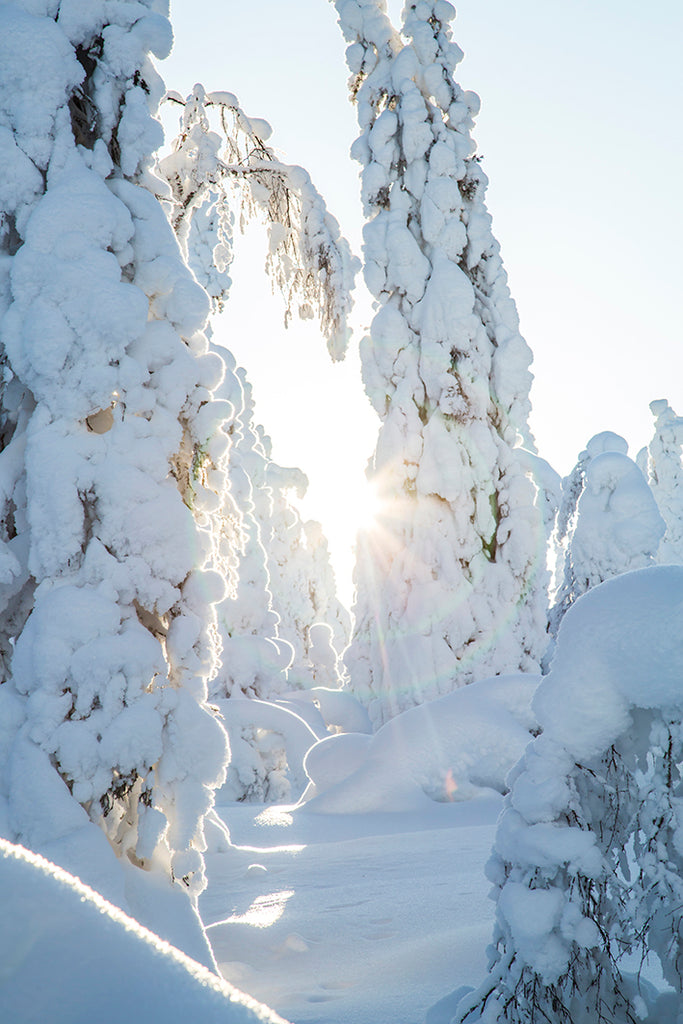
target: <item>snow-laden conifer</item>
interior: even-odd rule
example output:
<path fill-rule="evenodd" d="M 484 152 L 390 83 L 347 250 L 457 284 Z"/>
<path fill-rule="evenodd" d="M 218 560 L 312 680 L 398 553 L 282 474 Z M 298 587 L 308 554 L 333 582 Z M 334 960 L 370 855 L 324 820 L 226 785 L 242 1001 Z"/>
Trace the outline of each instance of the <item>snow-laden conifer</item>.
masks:
<path fill-rule="evenodd" d="M 237 371 L 243 390 L 243 406 L 234 426 L 229 473 L 231 493 L 241 513 L 242 531 L 236 587 L 218 606 L 218 625 L 223 645 L 220 668 L 211 686 L 212 699 L 219 703 L 230 738 L 231 760 L 223 796 L 231 799 L 267 802 L 288 799 L 305 750 L 294 750 L 295 763 L 288 764 L 287 735 L 292 716 L 272 707 L 273 703 L 286 706 L 293 695 L 289 691 L 319 686 L 340 687 L 339 654 L 348 641 L 349 617 L 337 599 L 335 581 L 321 527 L 313 521 L 304 522 L 290 498 L 292 489 L 302 496 L 308 482 L 301 470 L 283 468 L 272 461 L 270 438 L 255 424 L 252 392 L 243 369 Z M 241 698 L 252 698 L 251 718 L 248 709 L 233 703 Z M 318 738 L 310 733 L 308 743 Z"/>
<path fill-rule="evenodd" d="M 542 733 L 531 743 L 509 779 L 511 789 L 501 816 L 487 873 L 495 886 L 496 918 L 488 978 L 460 1002 L 453 1024 L 551 1021 L 557 1024 L 635 1024 L 635 1020 L 675 1020 L 683 1005 L 681 930 L 683 923 L 683 855 L 680 840 L 683 747 L 681 674 L 683 670 L 683 569 L 668 565 L 629 573 L 607 581 L 579 599 L 563 619 L 551 671 L 538 688 L 533 705 Z M 676 993 L 672 1014 L 671 994 L 664 995 L 661 1009 L 651 1004 L 650 989 L 625 973 L 643 964 L 651 952 L 659 958 L 664 976 Z"/>
<path fill-rule="evenodd" d="M 272 441 L 261 429 L 261 440 L 267 460 L 266 469 L 267 490 L 260 494 L 269 504 L 262 504 L 259 512 L 268 555 L 268 563 L 273 606 L 279 617 L 279 633 L 292 647 L 293 655 L 289 676 L 290 686 L 305 688 L 320 684 L 325 671 L 315 658 L 336 660 L 347 645 L 350 629 L 349 615 L 337 597 L 335 576 L 331 563 L 327 542 L 320 524 L 313 520 L 303 520 L 291 497 L 304 498 L 309 480 L 299 469 L 283 467 L 272 461 Z M 315 628 L 316 624 L 329 625 L 328 642 Z M 341 681 L 336 668 L 332 671 L 337 686 Z M 329 673 L 323 685 L 330 685 Z"/>
<path fill-rule="evenodd" d="M 593 437 L 581 453 L 571 474 L 563 481 L 561 505 L 558 513 L 554 541 L 556 551 L 557 585 L 550 614 L 550 634 L 556 636 L 562 617 L 573 602 L 590 588 L 618 574 L 652 565 L 665 528 L 650 487 L 638 466 L 628 456 L 628 445 L 622 437 L 611 432 L 603 432 Z"/>
<path fill-rule="evenodd" d="M 666 526 L 666 532 L 657 551 L 656 560 L 661 564 L 683 564 L 683 465 L 682 461 L 683 439 L 683 418 L 676 415 L 666 400 L 657 400 L 650 403 L 650 408 L 655 418 L 655 433 L 648 447 L 639 454 L 638 463 L 646 478 Z"/>
<path fill-rule="evenodd" d="M 405 3 L 401 36 L 391 27 L 383 0 L 335 0 L 340 23 L 348 43 L 347 56 L 361 133 L 351 152 L 362 165 L 362 194 L 367 223 L 364 233 L 365 279 L 380 308 L 361 347 L 365 388 L 383 422 L 370 474 L 386 503 L 379 527 L 360 540 L 357 563 L 356 630 L 348 662 L 355 689 L 379 700 L 374 713 L 378 722 L 399 710 L 479 677 L 503 671 L 537 669 L 545 628 L 545 568 L 543 528 L 532 483 L 517 445 L 530 442 L 527 426 L 530 352 L 518 330 L 518 319 L 484 201 L 486 179 L 470 133 L 480 100 L 454 83 L 453 70 L 463 54 L 452 40 L 449 24 L 455 12 L 448 0 L 422 0 Z"/>
<path fill-rule="evenodd" d="M 234 538 L 222 531 L 219 515 L 232 405 L 211 400 L 226 371 L 202 332 L 210 303 L 189 272 L 155 194 L 160 182 L 151 174 L 151 154 L 163 138 L 154 114 L 165 89 L 148 56 L 166 56 L 173 37 L 157 0 L 17 2 L 0 5 L 1 236 L 3 405 L 0 486 L 2 497 L 1 624 L 5 677 L 0 688 L 2 832 L 98 883 L 97 867 L 112 851 L 93 829 L 98 824 L 117 855 L 142 867 L 159 867 L 196 895 L 203 886 L 203 821 L 225 772 L 226 736 L 206 704 L 207 680 L 216 670 L 218 652 L 215 611 L 233 560 Z"/>

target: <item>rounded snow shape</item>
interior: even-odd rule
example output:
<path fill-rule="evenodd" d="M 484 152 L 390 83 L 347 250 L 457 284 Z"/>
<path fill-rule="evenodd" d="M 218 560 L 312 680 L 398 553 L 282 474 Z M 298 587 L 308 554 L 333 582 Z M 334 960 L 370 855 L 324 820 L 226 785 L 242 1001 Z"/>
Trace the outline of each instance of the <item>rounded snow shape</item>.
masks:
<path fill-rule="evenodd" d="M 683 566 L 657 566 L 620 575 L 595 587 L 572 605 L 562 621 L 551 671 L 537 691 L 533 705 L 544 735 L 563 744 L 574 757 L 587 758 L 600 755 L 629 725 L 629 709 L 634 708 L 683 708 Z"/>
<path fill-rule="evenodd" d="M 324 738 L 310 748 L 304 760 L 304 768 L 309 779 L 316 785 L 316 789 L 321 791 L 349 777 L 361 764 L 366 756 L 371 739 L 370 735 L 359 733 L 344 733 Z"/>
<path fill-rule="evenodd" d="M 265 119 L 252 117 L 250 115 L 248 122 L 254 134 L 264 142 L 269 140 L 272 134 L 272 127 Z"/>
<path fill-rule="evenodd" d="M 505 793 L 507 774 L 520 758 L 531 737 L 529 727 L 534 721 L 528 710 L 531 694 L 540 682 L 539 675 L 507 676 L 510 697 L 500 699 L 506 683 L 492 680 L 471 684 L 437 700 L 414 707 L 391 719 L 373 736 L 345 734 L 324 739 L 308 752 L 305 762 L 306 772 L 316 785 L 316 795 L 306 804 L 309 810 L 325 813 L 360 813 L 416 810 L 429 805 L 430 801 L 447 802 L 466 800 L 495 791 Z"/>
<path fill-rule="evenodd" d="M 669 402 L 665 399 L 661 399 L 657 400 L 650 401 L 649 407 L 653 415 L 657 417 L 664 413 L 669 407 Z"/>
<path fill-rule="evenodd" d="M 624 438 L 614 432 L 608 431 L 604 431 L 593 436 L 588 442 L 586 446 L 586 450 L 591 459 L 602 453 L 607 452 L 616 452 L 627 455 L 628 451 L 628 445 Z"/>

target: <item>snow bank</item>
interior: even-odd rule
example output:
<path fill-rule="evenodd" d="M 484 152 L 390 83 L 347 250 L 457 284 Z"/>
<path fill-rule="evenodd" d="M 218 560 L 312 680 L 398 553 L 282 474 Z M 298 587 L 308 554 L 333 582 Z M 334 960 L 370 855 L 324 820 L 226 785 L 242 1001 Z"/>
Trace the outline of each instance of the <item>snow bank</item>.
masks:
<path fill-rule="evenodd" d="M 322 813 L 363 813 L 413 810 L 431 801 L 464 801 L 491 789 L 505 793 L 507 774 L 522 754 L 536 725 L 529 703 L 541 677 L 536 675 L 516 675 L 478 682 L 432 702 L 411 709 L 389 721 L 372 737 L 350 734 L 326 737 L 309 751 L 304 764 L 312 785 L 306 792 L 306 809 Z"/>
<path fill-rule="evenodd" d="M 54 1024 L 113 1024 L 122 1020 L 135 1024 L 164 1020 L 165 1024 L 186 1024 L 190 1020 L 201 1020 L 202 1024 L 282 1024 L 282 1018 L 226 983 L 142 927 L 70 875 L 29 851 L 0 840 L 0 874 L 3 892 L 3 925 L 0 929 L 0 1018 L 18 1024 L 47 1020 Z"/>

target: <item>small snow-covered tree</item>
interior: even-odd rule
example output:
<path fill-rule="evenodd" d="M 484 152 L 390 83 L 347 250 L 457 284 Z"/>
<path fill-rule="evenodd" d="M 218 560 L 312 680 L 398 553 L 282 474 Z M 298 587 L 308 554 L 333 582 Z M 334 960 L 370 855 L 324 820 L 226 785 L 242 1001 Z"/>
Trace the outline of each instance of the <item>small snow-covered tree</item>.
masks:
<path fill-rule="evenodd" d="M 263 468 L 265 461 L 253 423 L 253 401 L 250 387 L 243 369 L 237 368 L 234 377 L 242 387 L 236 401 L 240 410 L 232 427 L 232 443 L 229 469 L 230 499 L 234 502 L 240 518 L 240 542 L 237 554 L 236 585 L 225 597 L 218 609 L 218 622 L 222 643 L 222 665 L 212 683 L 212 697 L 247 696 L 266 699 L 286 688 L 284 672 L 291 657 L 289 645 L 279 643 L 277 614 L 273 609 L 266 552 L 261 537 L 261 527 L 256 516 L 257 494 L 264 485 Z M 231 354 L 225 353 L 229 364 L 233 362 Z"/>
<path fill-rule="evenodd" d="M 573 602 L 593 586 L 616 575 L 653 564 L 665 527 L 651 490 L 638 466 L 627 456 L 628 446 L 623 438 L 610 432 L 603 432 L 593 437 L 580 455 L 573 471 L 563 482 L 563 493 L 554 536 L 558 582 L 549 620 L 551 636 L 556 636 L 562 617 Z"/>
<path fill-rule="evenodd" d="M 229 473 L 232 495 L 242 514 L 242 540 L 240 548 L 237 586 L 218 607 L 218 625 L 223 645 L 222 664 L 211 686 L 212 699 L 220 706 L 229 733 L 232 757 L 223 794 L 231 799 L 272 802 L 291 798 L 291 783 L 303 779 L 301 742 L 288 750 L 287 735 L 293 724 L 288 692 L 301 686 L 340 685 L 337 650 L 333 645 L 332 627 L 316 621 L 325 615 L 342 635 L 339 646 L 343 647 L 349 632 L 344 611 L 336 597 L 335 584 L 325 541 L 318 523 L 304 523 L 289 497 L 290 488 L 305 488 L 307 481 L 301 470 L 284 469 L 271 461 L 270 439 L 253 423 L 254 403 L 244 370 L 236 370 L 243 388 L 243 406 L 234 426 Z M 255 698 L 252 710 L 234 706 L 234 698 Z M 308 746 L 317 737 L 308 732 Z M 293 725 L 301 733 L 302 722 Z"/>
<path fill-rule="evenodd" d="M 650 408 L 655 418 L 655 433 L 648 447 L 639 453 L 638 464 L 648 481 L 658 507 L 666 525 L 666 532 L 660 544 L 656 558 L 660 564 L 683 564 L 683 418 L 677 416 L 666 400 L 657 400 L 650 403 Z"/>
<path fill-rule="evenodd" d="M 0 162 L 0 260 L 2 397 L 0 634 L 5 672 L 0 692 L 0 782 L 2 831 L 98 884 L 97 866 L 113 849 L 125 862 L 165 871 L 195 895 L 203 888 L 203 821 L 225 772 L 226 735 L 206 704 L 207 680 L 216 670 L 218 652 L 215 609 L 234 561 L 235 539 L 219 515 L 232 406 L 211 400 L 226 371 L 202 332 L 210 304 L 186 266 L 156 195 L 159 182 L 151 174 L 151 155 L 163 137 L 154 113 L 165 89 L 148 55 L 164 57 L 171 47 L 171 29 L 156 0 L 71 2 L 18 0 L 0 5 Z"/>
<path fill-rule="evenodd" d="M 683 1008 L 681 973 L 683 910 L 683 855 L 680 842 L 683 747 L 681 674 L 683 670 L 683 569 L 677 567 L 654 567 L 613 578 L 580 598 L 563 619 L 552 669 L 538 689 L 533 704 L 542 732 L 530 745 L 513 774 L 487 872 L 495 886 L 496 920 L 488 979 L 461 1001 L 453 1023 L 553 1021 L 559 1024 L 635 1024 L 635 1020 L 663 1021 L 657 1006 L 646 1008 L 637 980 L 623 973 L 624 958 L 641 965 L 650 951 L 658 955 L 665 978 L 676 992 L 676 1010 Z"/>
<path fill-rule="evenodd" d="M 334 659 L 335 667 L 331 671 L 336 686 L 342 682 L 336 666 L 336 660 L 347 645 L 350 628 L 349 616 L 337 597 L 335 576 L 331 564 L 327 542 L 320 524 L 313 520 L 304 521 L 290 499 L 291 491 L 303 498 L 309 482 L 300 470 L 282 467 L 271 461 L 267 465 L 267 477 L 272 497 L 271 511 L 267 525 L 270 575 L 274 606 L 280 617 L 280 633 L 292 646 L 294 654 L 290 674 L 290 685 L 303 689 L 322 684 L 321 676 L 327 676 L 326 685 L 330 683 L 330 674 L 320 662 L 320 657 L 330 669 L 329 658 Z M 317 624 L 329 625 L 328 644 L 320 630 L 314 631 Z M 267 455 L 271 454 L 270 437 L 262 435 Z"/>
<path fill-rule="evenodd" d="M 391 27 L 384 0 L 336 0 L 335 4 L 348 45 L 347 56 L 361 133 L 351 152 L 362 165 L 362 194 L 367 223 L 364 233 L 365 280 L 380 308 L 361 347 L 365 388 L 382 422 L 370 475 L 386 505 L 378 528 L 359 540 L 356 574 L 356 629 L 347 662 L 355 691 L 373 699 L 375 721 L 479 677 L 503 671 L 536 670 L 544 645 L 546 605 L 545 541 L 536 494 L 518 445 L 531 442 L 527 426 L 530 352 L 518 330 L 518 319 L 484 201 L 487 180 L 470 133 L 480 100 L 454 83 L 453 70 L 463 54 L 452 39 L 449 23 L 456 11 L 447 0 L 409 0 L 404 7 L 401 35 Z"/>

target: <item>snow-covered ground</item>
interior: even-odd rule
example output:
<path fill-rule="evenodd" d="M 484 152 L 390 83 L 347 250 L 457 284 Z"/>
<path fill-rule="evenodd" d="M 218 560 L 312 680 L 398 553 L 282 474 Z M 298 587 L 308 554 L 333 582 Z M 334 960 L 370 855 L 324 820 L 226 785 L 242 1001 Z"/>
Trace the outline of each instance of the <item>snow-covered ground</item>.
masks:
<path fill-rule="evenodd" d="M 219 980 L 215 975 L 145 929 L 77 879 L 37 855 L 0 839 L 0 877 L 2 888 L 2 926 L 0 930 L 0 1020 L 5 1024 L 115 1024 L 125 1021 L 129 1024 L 186 1024 L 190 1021 L 218 1024 L 282 1024 L 279 1017 Z"/>
<path fill-rule="evenodd" d="M 464 803 L 438 804 L 418 813 L 355 815 L 321 815 L 303 810 L 230 804 L 217 809 L 230 832 L 230 844 L 214 827 L 207 863 L 209 886 L 199 905 L 220 970 L 226 979 L 296 1024 L 424 1024 L 431 1007 L 428 1024 L 444 1024 L 450 1018 L 445 1005 L 437 1010 L 434 1005 L 462 985 L 476 985 L 486 972 L 485 949 L 492 933 L 493 905 L 486 897 L 490 887 L 484 874 L 501 800 L 496 794 Z"/>

